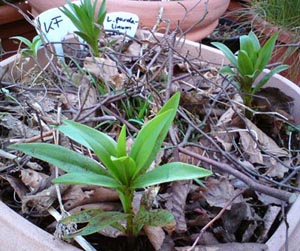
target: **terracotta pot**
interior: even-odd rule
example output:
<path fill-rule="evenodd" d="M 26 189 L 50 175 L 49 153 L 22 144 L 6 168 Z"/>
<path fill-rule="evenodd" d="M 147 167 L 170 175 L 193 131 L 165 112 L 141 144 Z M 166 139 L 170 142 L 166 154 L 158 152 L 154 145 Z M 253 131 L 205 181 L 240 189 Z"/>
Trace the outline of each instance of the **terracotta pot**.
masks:
<path fill-rule="evenodd" d="M 272 57 L 271 63 L 281 62 L 290 66 L 287 70 L 282 72 L 281 75 L 282 75 L 296 83 L 298 85 L 300 85 L 300 74 L 299 70 L 300 64 L 300 51 L 299 47 L 292 47 L 287 44 L 295 44 L 300 42 L 300 37 L 298 37 L 294 34 L 283 30 L 279 27 L 271 24 L 262 19 L 258 19 L 254 23 L 256 31 L 260 33 L 260 37 L 261 41 L 265 41 L 277 31 L 280 31 L 279 36 L 277 40 L 277 46 Z"/>
<path fill-rule="evenodd" d="M 15 53 L 18 48 L 18 44 L 13 42 L 14 41 L 8 38 L 15 36 L 22 36 L 27 38 L 31 40 L 36 34 L 34 27 L 26 21 L 16 8 L 6 5 L 2 5 L 4 6 L 0 6 L 0 26 L 1 34 L 0 36 L 1 40 L 1 44 L 4 50 L 8 54 L 4 54 L 0 59 L 0 60 L 8 57 Z M 27 3 L 23 2 L 16 5 L 25 13 L 30 11 L 30 7 Z"/>
<path fill-rule="evenodd" d="M 183 32 L 189 30 L 186 38 L 193 41 L 199 41 L 212 32 L 217 25 L 219 17 L 225 12 L 229 4 L 230 0 L 196 0 L 174 1 L 163 2 L 159 1 L 145 1 L 115 0 L 106 0 L 107 12 L 124 11 L 134 13 L 138 15 L 140 19 L 140 27 L 145 28 L 151 28 L 156 24 L 159 11 L 162 6 L 164 8 L 163 19 L 168 21 L 160 24 L 157 31 L 163 33 L 170 22 L 170 29 L 174 30 L 178 24 Z M 64 5 L 67 1 L 63 0 L 43 1 L 36 0 L 29 0 L 29 2 L 32 7 L 35 14 L 40 13 L 48 9 Z M 199 22 L 206 12 L 207 8 L 207 14 L 203 20 Z M 100 0 L 96 3 L 100 6 L 102 1 Z"/>
<path fill-rule="evenodd" d="M 53 236 L 41 230 L 14 212 L 4 204 L 0 202 L 0 236 L 1 250 L 11 250 L 26 251 L 30 250 L 39 251 L 58 251 L 62 250 L 67 251 L 72 250 L 77 251 L 78 249 L 60 241 L 54 240 Z M 277 74 L 275 74 L 268 83 L 268 86 L 276 87 L 295 100 L 293 114 L 298 125 L 300 122 L 300 110 L 296 108 L 300 106 L 300 88 L 287 79 Z M 199 44 L 191 41 L 185 41 L 185 46 L 178 45 L 183 54 L 188 52 L 193 57 L 198 57 L 200 54 L 202 59 L 214 63 L 227 62 L 223 54 L 217 49 L 203 45 L 201 45 L 201 54 L 199 51 Z M 299 195 L 288 212 L 287 216 L 287 220 L 289 224 L 289 245 L 291 245 L 290 250 L 297 250 L 300 245 L 300 240 L 298 236 L 300 228 L 300 217 L 299 213 L 300 201 L 300 197 Z M 270 239 L 266 243 L 270 251 L 283 251 L 284 249 L 286 224 L 282 223 Z M 0 67 L 9 67 L 11 72 L 15 60 L 20 56 L 16 55 L 0 62 Z M 45 61 L 44 64 L 40 62 L 43 66 L 47 61 L 47 57 L 39 57 L 40 61 Z M 270 71 L 265 70 L 263 75 Z M 29 70 L 25 68 L 24 70 Z"/>
<path fill-rule="evenodd" d="M 23 18 L 23 16 L 19 13 L 17 9 L 11 6 L 7 5 L 1 5 L 0 8 L 0 25 L 1 25 L 24 19 Z M 21 2 L 16 4 L 22 11 L 26 13 L 26 12 L 30 10 L 30 6 L 26 3 L 25 2 Z"/>

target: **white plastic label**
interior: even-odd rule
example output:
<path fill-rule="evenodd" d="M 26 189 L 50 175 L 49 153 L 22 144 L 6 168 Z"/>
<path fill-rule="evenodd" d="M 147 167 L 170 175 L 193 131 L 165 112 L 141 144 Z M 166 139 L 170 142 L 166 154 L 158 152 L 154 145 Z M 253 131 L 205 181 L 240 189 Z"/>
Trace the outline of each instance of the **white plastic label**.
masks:
<path fill-rule="evenodd" d="M 104 21 L 104 29 L 108 31 L 116 31 L 120 33 L 130 35 L 128 36 L 134 37 L 136 33 L 138 27 L 139 21 L 139 17 L 135 14 L 127 12 L 110 12 L 112 13 L 107 13 L 107 14 Z"/>
<path fill-rule="evenodd" d="M 63 56 L 63 50 L 61 42 L 65 37 L 68 33 L 72 33 L 78 30 L 73 24 L 69 18 L 58 8 L 52 8 L 42 13 L 35 18 L 35 22 L 39 27 L 41 31 L 46 37 L 47 41 L 53 43 L 55 50 L 57 55 Z M 104 30 L 110 30 L 117 31 L 121 33 L 127 34 L 132 37 L 134 37 L 138 27 L 139 20 L 138 16 L 132 13 L 122 12 L 113 12 L 107 14 L 105 18 L 104 25 Z M 73 3 L 80 4 L 80 1 L 72 2 Z M 64 5 L 68 8 L 68 4 Z M 40 31 L 37 30 L 38 34 Z"/>
<path fill-rule="evenodd" d="M 78 30 L 73 24 L 69 18 L 58 8 L 52 8 L 42 13 L 35 18 L 35 21 L 41 30 L 45 37 L 46 35 L 47 42 L 52 42 L 56 51 L 57 55 L 62 56 L 63 56 L 63 49 L 61 43 L 61 42 L 65 37 L 68 33 L 73 33 L 73 32 Z M 80 2 L 79 0 L 74 3 L 79 4 Z M 68 7 L 67 3 L 65 6 Z M 37 32 L 39 33 L 39 29 Z"/>

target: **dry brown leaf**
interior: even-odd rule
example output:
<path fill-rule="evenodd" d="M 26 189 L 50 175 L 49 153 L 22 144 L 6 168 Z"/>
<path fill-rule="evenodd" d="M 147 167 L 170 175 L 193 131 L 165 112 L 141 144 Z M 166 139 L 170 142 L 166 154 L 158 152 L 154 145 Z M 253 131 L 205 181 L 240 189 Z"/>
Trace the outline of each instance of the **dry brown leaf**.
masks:
<path fill-rule="evenodd" d="M 180 105 L 184 108 L 190 112 L 194 114 L 204 115 L 205 113 L 205 107 L 207 107 L 208 106 L 210 101 L 208 97 L 206 95 L 202 95 L 198 92 L 194 90 L 187 92 L 182 92 L 180 100 Z"/>
<path fill-rule="evenodd" d="M 79 206 L 91 203 L 96 203 L 108 201 L 115 201 L 119 200 L 119 197 L 116 191 L 110 189 L 97 186 L 81 185 L 73 185 L 63 196 L 63 200 L 65 201 L 64 205 L 66 210 L 69 210 Z"/>
<path fill-rule="evenodd" d="M 235 111 L 231 108 L 230 108 L 222 115 L 217 123 L 216 127 L 213 129 L 214 131 L 213 133 L 216 135 L 215 138 L 223 147 L 223 149 L 227 152 L 229 152 L 231 150 L 233 143 L 232 143 L 234 138 L 235 138 L 236 133 L 232 133 L 228 131 L 228 127 L 226 127 L 232 120 L 232 118 L 235 113 Z"/>
<path fill-rule="evenodd" d="M 0 120 L 0 127 L 8 131 L 9 132 L 8 135 L 9 138 L 13 138 L 24 139 L 29 138 L 40 135 L 40 131 L 31 128 L 20 121 L 17 116 L 13 116 L 10 114 L 3 114 Z"/>
<path fill-rule="evenodd" d="M 259 200 L 265 205 L 281 205 L 282 201 L 278 199 L 271 196 L 269 196 L 265 194 L 257 192 L 255 192 Z"/>
<path fill-rule="evenodd" d="M 117 74 L 113 76 L 111 80 L 114 85 L 116 90 L 120 90 L 123 89 L 124 86 L 127 80 L 127 76 L 125 74 L 121 73 L 122 74 Z"/>
<path fill-rule="evenodd" d="M 256 126 L 250 120 L 246 119 L 247 127 L 250 130 L 251 136 L 248 131 L 242 131 L 244 130 L 239 131 L 240 136 L 241 140 L 241 144 L 245 152 L 250 155 L 250 158 L 254 160 L 253 161 L 257 163 L 264 164 L 263 159 L 262 152 L 273 154 L 277 156 L 278 157 L 288 157 L 289 155 L 287 151 L 279 147 L 273 139 L 272 139 Z M 261 148 L 262 148 L 262 151 L 258 147 L 257 143 L 259 143 Z"/>
<path fill-rule="evenodd" d="M 167 72 L 166 67 L 163 66 L 158 64 L 154 66 L 149 69 L 149 73 L 151 73 L 151 76 L 156 76 L 153 79 L 153 81 L 164 81 L 167 77 Z"/>
<path fill-rule="evenodd" d="M 277 161 L 275 158 L 268 156 L 264 156 L 264 164 L 265 164 L 264 168 L 267 168 L 267 170 L 265 174 L 271 177 L 283 178 L 286 172 L 287 173 L 290 170 L 286 167 L 287 166 L 291 166 L 291 160 L 287 160 L 282 162 L 281 161 Z M 287 165 L 285 166 L 284 163 L 285 164 Z"/>
<path fill-rule="evenodd" d="M 235 137 L 235 134 L 227 132 L 216 132 L 214 133 L 218 135 L 214 138 L 221 144 L 223 148 L 226 152 L 230 152 L 230 151 L 232 148 L 233 143 L 232 143 Z"/>
<path fill-rule="evenodd" d="M 187 230 L 187 225 L 185 215 L 185 209 L 187 196 L 190 190 L 191 185 L 192 181 L 186 180 L 188 181 L 180 181 L 174 182 L 171 184 L 171 188 L 170 190 L 171 194 L 167 201 L 166 206 L 169 211 L 171 211 L 175 218 L 176 222 L 176 232 L 180 233 L 181 232 L 186 232 Z"/>
<path fill-rule="evenodd" d="M 182 162 L 198 166 L 200 166 L 201 161 L 200 161 L 197 159 L 186 154 L 184 154 L 180 152 L 179 155 L 179 160 Z M 192 146 L 186 146 L 185 149 L 191 152 L 196 153 L 200 155 L 202 155 L 204 150 L 198 147 Z M 174 161 L 172 158 L 170 161 Z"/>
<path fill-rule="evenodd" d="M 233 109 L 233 107 L 229 107 L 220 117 L 216 125 L 218 127 L 224 127 L 224 125 L 229 124 L 232 122 L 233 116 L 241 109 L 237 106 L 235 104 Z M 242 103 L 243 101 L 240 95 L 239 94 L 235 94 L 232 100 L 236 102 L 237 103 Z"/>
<path fill-rule="evenodd" d="M 253 217 L 250 206 L 245 202 L 241 202 L 239 203 L 235 203 L 231 206 L 231 210 L 227 210 L 221 217 L 223 224 L 225 230 L 234 235 L 239 228 L 242 222 L 245 221 L 253 220 Z"/>
<path fill-rule="evenodd" d="M 199 209 L 199 208 L 196 210 L 198 215 L 196 217 L 192 217 L 194 218 L 188 220 L 188 226 L 191 227 L 198 227 L 202 228 L 203 227 L 211 221 L 211 217 L 207 211 L 203 209 Z"/>
<path fill-rule="evenodd" d="M 78 93 L 76 94 L 70 93 L 66 93 L 60 97 L 61 102 L 65 105 L 67 109 L 70 109 L 74 107 L 78 109 L 81 109 L 81 113 L 80 115 L 84 118 L 89 112 L 88 108 L 90 108 L 94 106 L 98 101 L 97 96 L 97 92 L 90 82 L 90 81 L 85 75 L 79 74 L 73 74 L 72 78 L 72 82 L 76 83 L 80 83 L 78 86 Z"/>
<path fill-rule="evenodd" d="M 45 96 L 45 94 L 43 93 L 36 93 L 34 97 L 28 97 L 27 101 L 29 105 L 35 109 L 35 110 L 44 115 L 49 112 L 57 110 L 56 109 L 56 100 L 49 95 Z"/>
<path fill-rule="evenodd" d="M 223 208 L 239 191 L 234 189 L 234 188 L 230 182 L 226 178 L 216 179 L 209 177 L 206 181 L 206 187 L 203 193 L 204 197 L 209 205 L 212 206 Z M 242 196 L 240 196 L 234 200 L 232 204 L 243 202 L 243 200 Z M 231 205 L 229 205 L 227 209 L 227 210 L 231 209 Z"/>
<path fill-rule="evenodd" d="M 103 58 L 95 57 L 97 58 L 87 57 L 84 62 L 84 66 L 85 70 L 86 70 L 97 77 L 100 78 L 106 82 L 109 81 L 114 76 L 118 74 L 117 63 L 108 58 Z"/>
<path fill-rule="evenodd" d="M 25 213 L 29 213 L 32 215 L 39 216 L 43 216 L 48 215 L 48 209 L 53 203 L 57 198 L 57 191 L 55 185 L 53 185 L 48 188 L 40 192 L 33 195 L 27 195 L 23 197 L 22 202 L 22 212 Z M 67 189 L 68 185 L 60 185 L 60 190 L 62 193 Z"/>
<path fill-rule="evenodd" d="M 161 227 L 147 226 L 145 225 L 143 228 L 144 231 L 148 238 L 155 250 L 160 250 L 162 245 L 165 238 L 165 234 L 162 228 Z"/>
<path fill-rule="evenodd" d="M 230 107 L 227 111 L 222 114 L 218 121 L 216 125 L 218 127 L 225 127 L 223 126 L 231 122 L 232 120 L 233 115 L 234 117 L 235 111 L 234 109 Z"/>
<path fill-rule="evenodd" d="M 39 172 L 29 169 L 24 169 L 22 170 L 21 171 L 21 179 L 24 184 L 33 192 L 44 186 L 48 181 L 49 176 L 43 173 Z"/>
<path fill-rule="evenodd" d="M 240 136 L 240 140 L 243 151 L 248 155 L 249 155 L 249 162 L 253 163 L 264 164 L 263 157 L 262 153 L 258 146 L 256 142 L 248 132 L 249 131 L 240 130 L 242 131 L 239 131 Z"/>
<path fill-rule="evenodd" d="M 0 174 L 0 178 L 6 180 L 11 186 L 14 190 L 14 191 L 18 196 L 21 200 L 22 200 L 25 195 L 30 191 L 28 189 L 20 179 L 12 176 L 10 175 L 4 175 Z"/>
<path fill-rule="evenodd" d="M 236 130 L 231 131 L 230 126 L 227 126 L 232 123 L 233 119 L 233 118 L 240 109 L 239 108 L 235 106 L 234 109 L 231 107 L 224 112 L 220 117 L 214 129 L 214 132 L 216 140 L 222 145 L 224 150 L 228 152 L 231 150 L 233 143 L 232 143 L 234 139 L 236 136 Z M 234 100 L 239 103 L 243 101 L 240 95 L 236 94 L 233 99 Z"/>
<path fill-rule="evenodd" d="M 62 41 L 63 55 L 64 53 L 65 59 L 66 60 L 68 60 L 70 58 L 75 58 L 78 60 L 82 60 L 87 56 L 88 52 L 82 48 L 80 40 L 77 35 L 70 33 L 68 33 L 64 38 Z"/>
<path fill-rule="evenodd" d="M 107 84 L 113 84 L 116 88 L 121 89 L 124 85 L 125 79 L 126 79 L 124 75 L 119 74 L 116 62 L 115 62 L 108 58 L 95 58 L 87 57 L 85 61 L 84 62 L 84 68 L 89 72 L 99 78 Z"/>
<path fill-rule="evenodd" d="M 219 242 L 213 233 L 206 231 L 205 233 L 204 231 L 200 239 L 198 240 L 197 244 L 202 245 L 211 245 L 218 244 Z M 200 233 L 195 234 L 197 233 L 191 235 L 191 240 L 194 241 L 198 238 L 199 234 Z"/>
<path fill-rule="evenodd" d="M 136 41 L 132 41 L 131 43 L 124 52 L 124 53 L 126 56 L 127 57 L 123 57 L 122 60 L 127 61 L 131 61 L 133 57 L 134 58 L 138 58 L 140 56 L 141 50 L 141 44 L 137 43 Z"/>
<path fill-rule="evenodd" d="M 81 80 L 81 84 L 79 86 L 79 94 L 81 106 L 83 103 L 83 108 L 86 108 L 91 107 L 97 103 L 97 95 L 96 90 L 92 85 L 87 77 L 83 77 Z"/>
<path fill-rule="evenodd" d="M 110 226 L 109 226 L 97 232 L 100 234 L 104 236 L 112 238 L 116 238 L 122 236 L 124 236 L 124 233 L 117 229 Z M 124 224 L 120 223 L 124 226 L 125 226 L 125 221 Z"/>

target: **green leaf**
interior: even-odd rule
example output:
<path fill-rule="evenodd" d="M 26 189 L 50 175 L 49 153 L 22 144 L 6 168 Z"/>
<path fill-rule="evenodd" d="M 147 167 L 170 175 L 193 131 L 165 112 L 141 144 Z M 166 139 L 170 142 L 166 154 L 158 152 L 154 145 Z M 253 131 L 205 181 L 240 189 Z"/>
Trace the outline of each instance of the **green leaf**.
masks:
<path fill-rule="evenodd" d="M 145 206 L 141 206 L 140 209 L 134 218 L 134 235 L 137 236 L 139 232 L 140 232 L 144 225 L 150 226 L 154 226 L 159 227 L 157 226 L 163 227 L 172 225 L 176 226 L 176 222 L 174 217 L 172 213 L 166 210 L 160 209 L 155 210 L 151 210 L 149 211 L 145 209 Z"/>
<path fill-rule="evenodd" d="M 252 63 L 252 65 L 254 65 L 257 59 L 257 53 L 259 49 L 258 47 L 256 50 L 256 42 L 254 42 L 250 35 L 242 35 L 240 38 L 240 50 L 245 51 L 249 57 Z M 259 43 L 258 45 L 260 46 Z"/>
<path fill-rule="evenodd" d="M 106 0 L 103 0 L 101 5 L 98 11 L 97 21 L 97 25 L 98 24 L 102 25 L 104 21 L 106 14 Z M 95 1 L 94 5 L 96 6 L 96 2 L 98 1 Z"/>
<path fill-rule="evenodd" d="M 199 178 L 208 176 L 212 174 L 212 172 L 197 166 L 192 165 L 180 162 L 172 162 L 155 168 L 149 172 L 146 173 L 140 176 L 133 182 L 132 187 L 135 188 L 143 188 L 154 185 L 162 183 L 176 181 L 181 180 L 185 180 Z"/>
<path fill-rule="evenodd" d="M 33 38 L 32 45 L 32 52 L 34 57 L 37 57 L 38 49 L 41 47 L 42 43 L 41 39 L 39 35 L 37 35 Z"/>
<path fill-rule="evenodd" d="M 251 42 L 254 47 L 254 49 L 256 52 L 260 50 L 261 46 L 259 41 L 257 37 L 253 31 L 250 31 L 248 35 L 248 36 L 251 40 Z"/>
<path fill-rule="evenodd" d="M 159 145 L 156 150 L 158 154 L 159 149 L 168 133 L 170 127 L 176 115 L 179 104 L 180 98 L 180 92 L 176 92 L 163 106 L 159 111 L 157 114 L 157 115 L 161 115 L 163 113 L 173 111 L 171 112 L 172 116 L 168 121 L 166 124 L 166 125 L 162 130 L 161 135 L 163 136 L 159 139 L 161 140 L 157 142 L 157 145 Z"/>
<path fill-rule="evenodd" d="M 145 172 L 153 161 L 160 150 L 161 145 L 165 137 L 162 133 L 166 127 L 168 123 L 172 118 L 172 110 L 166 112 L 156 116 L 151 120 L 142 128 L 134 142 L 130 153 L 130 157 L 135 160 L 136 164 L 136 171 L 134 177 Z"/>
<path fill-rule="evenodd" d="M 239 50 L 238 54 L 238 58 L 239 70 L 242 75 L 252 75 L 254 71 L 253 64 L 251 60 L 246 51 L 242 50 Z"/>
<path fill-rule="evenodd" d="M 289 66 L 287 65 L 279 65 L 268 72 L 253 88 L 251 93 L 254 94 L 267 83 L 274 74 L 279 73 L 289 68 Z"/>
<path fill-rule="evenodd" d="M 239 79 L 240 84 L 241 86 L 241 90 L 244 96 L 245 95 L 249 95 L 251 93 L 252 87 L 254 80 L 252 77 L 252 76 L 245 75 L 241 75 Z M 244 100 L 244 97 L 243 98 Z"/>
<path fill-rule="evenodd" d="M 266 67 L 270 60 L 272 55 L 273 50 L 275 46 L 275 43 L 279 33 L 277 32 L 273 34 L 259 51 L 258 53 L 258 57 L 254 68 L 260 71 L 264 71 L 262 70 Z"/>
<path fill-rule="evenodd" d="M 158 115 L 159 115 L 167 111 L 172 110 L 173 110 L 173 115 L 172 115 L 175 119 L 176 112 L 177 114 L 177 109 L 179 104 L 180 98 L 180 92 L 176 92 L 163 106 L 159 111 L 157 114 Z M 167 134 L 168 130 L 167 128 L 165 131 L 165 134 Z M 171 124 L 173 120 L 171 120 L 170 124 Z"/>
<path fill-rule="evenodd" d="M 122 186 L 122 185 L 113 178 L 104 175 L 100 175 L 93 173 L 88 172 L 84 172 L 80 171 L 82 172 L 73 172 L 65 174 L 54 179 L 52 182 L 58 184 L 58 183 L 63 184 L 81 184 L 85 185 L 85 184 L 101 186 L 111 188 L 118 188 Z"/>
<path fill-rule="evenodd" d="M 142 229 L 145 224 L 145 223 L 149 221 L 149 216 L 148 212 L 145 208 L 142 204 L 139 210 L 135 216 L 133 220 L 134 231 L 133 235 L 136 236 L 137 236 Z"/>
<path fill-rule="evenodd" d="M 116 174 L 116 169 L 111 159 L 111 156 L 116 156 L 116 150 L 117 144 L 112 138 L 105 134 L 99 131 L 85 125 L 69 120 L 65 120 L 63 125 L 56 127 L 56 128 L 70 138 L 79 143 L 83 145 L 89 149 L 94 151 L 97 156 L 101 161 L 108 169 L 111 174 L 115 177 L 118 178 Z"/>
<path fill-rule="evenodd" d="M 237 77 L 236 76 L 236 74 L 230 66 L 226 65 L 225 66 L 221 68 L 219 72 L 222 74 L 226 74 L 233 78 Z"/>
<path fill-rule="evenodd" d="M 127 155 L 126 146 L 126 125 L 123 125 L 123 126 L 119 135 L 119 137 L 117 143 L 116 153 L 116 157 L 120 157 L 125 156 Z"/>
<path fill-rule="evenodd" d="M 117 168 L 119 176 L 118 176 L 123 185 L 129 186 L 136 169 L 136 164 L 134 160 L 130 157 L 129 156 L 125 156 L 117 158 L 112 156 L 112 158 L 111 158 L 114 164 Z"/>
<path fill-rule="evenodd" d="M 102 3 L 96 19 L 96 9 L 97 1 L 93 1 L 93 6 L 90 0 L 83 0 L 79 6 L 76 4 L 68 1 L 68 9 L 66 6 L 59 8 L 72 22 L 78 30 L 76 34 L 86 41 L 91 48 L 95 56 L 99 56 L 98 40 L 101 31 L 96 27 L 95 23 L 95 19 L 97 24 L 102 25 L 106 14 L 105 7 L 105 0 Z"/>
<path fill-rule="evenodd" d="M 160 209 L 156 209 L 158 210 L 152 210 L 148 213 L 150 214 L 149 217 L 148 222 L 145 222 L 145 225 L 160 227 L 163 227 L 171 225 L 175 225 L 176 223 L 175 219 L 172 213 L 166 210 Z"/>
<path fill-rule="evenodd" d="M 155 117 L 151 120 L 142 128 L 134 142 L 130 152 L 130 156 L 136 161 L 137 170 L 134 176 L 144 173 L 148 169 L 150 165 L 153 161 L 158 153 L 172 123 L 176 114 L 179 103 L 181 93 L 177 92 L 169 99 L 167 103 L 163 106 Z"/>
<path fill-rule="evenodd" d="M 98 216 L 93 217 L 90 219 L 88 225 L 83 228 L 65 237 L 70 238 L 80 235 L 84 236 L 92 234 L 97 232 L 109 226 L 113 225 L 126 218 L 126 214 L 119 212 L 103 212 L 96 215 Z"/>
<path fill-rule="evenodd" d="M 16 39 L 23 43 L 28 47 L 30 48 L 32 44 L 32 42 L 26 38 L 21 36 L 12 36 L 14 37 L 10 37 L 10 39 Z"/>
<path fill-rule="evenodd" d="M 22 151 L 28 155 L 40 159 L 60 168 L 61 169 L 67 172 L 81 172 L 89 171 L 98 174 L 109 176 L 108 172 L 104 169 L 95 161 L 87 157 L 58 145 L 42 143 L 29 143 L 27 144 L 20 144 L 10 145 L 9 148 L 18 150 Z"/>
<path fill-rule="evenodd" d="M 36 35 L 32 40 L 32 44 L 36 44 L 34 45 L 38 44 L 41 44 L 42 43 L 40 35 Z"/>
<path fill-rule="evenodd" d="M 75 213 L 59 221 L 60 223 L 65 224 L 76 223 L 74 224 L 81 223 L 85 223 L 89 221 L 92 218 L 104 212 L 100 209 L 86 209 L 88 210 L 81 211 L 77 213 Z"/>
<path fill-rule="evenodd" d="M 93 40 L 86 32 L 78 31 L 74 31 L 74 33 L 80 37 L 85 41 L 86 41 L 92 48 L 91 43 L 93 44 Z"/>
<path fill-rule="evenodd" d="M 236 56 L 235 56 L 229 48 L 225 45 L 219 42 L 212 42 L 211 44 L 213 45 L 223 52 L 223 53 L 234 67 L 238 69 L 238 64 Z"/>

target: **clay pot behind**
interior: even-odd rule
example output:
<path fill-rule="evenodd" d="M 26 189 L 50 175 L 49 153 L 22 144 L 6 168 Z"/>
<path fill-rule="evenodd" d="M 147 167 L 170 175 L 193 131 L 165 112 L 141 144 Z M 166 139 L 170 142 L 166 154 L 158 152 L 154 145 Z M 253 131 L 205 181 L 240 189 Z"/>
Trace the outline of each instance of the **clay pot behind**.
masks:
<path fill-rule="evenodd" d="M 106 2 L 107 12 L 115 12 L 119 11 L 130 12 L 138 15 L 140 19 L 140 28 L 148 28 L 152 29 L 157 22 L 158 15 L 162 6 L 163 8 L 163 20 L 156 31 L 163 33 L 167 29 L 174 30 L 178 25 L 183 33 L 188 31 L 186 37 L 188 40 L 199 41 L 211 33 L 217 25 L 219 17 L 224 14 L 228 7 L 230 0 L 211 0 L 207 1 L 199 0 L 171 1 L 166 2 L 156 1 L 151 1 L 107 0 Z M 38 0 L 28 0 L 33 9 L 35 15 L 53 7 L 58 7 L 66 4 L 65 0 L 40 1 Z M 99 7 L 103 1 L 99 0 L 97 4 Z"/>
<path fill-rule="evenodd" d="M 16 44 L 10 37 L 15 36 L 22 36 L 27 38 L 31 40 L 36 34 L 34 27 L 26 21 L 23 17 L 18 11 L 18 9 L 11 6 L 5 5 L 0 5 L 0 32 L 1 44 L 5 53 L 1 55 L 0 60 L 4 59 L 10 56 L 15 53 L 19 46 L 17 42 Z M 25 13 L 30 10 L 30 6 L 25 2 L 16 3 L 16 5 Z"/>
<path fill-rule="evenodd" d="M 287 64 L 291 67 L 279 74 L 283 76 L 300 86 L 300 74 L 299 70 L 300 66 L 300 51 L 299 46 L 289 46 L 289 44 L 295 44 L 300 42 L 300 38 L 296 36 L 297 35 L 286 31 L 283 31 L 280 27 L 274 26 L 264 20 L 259 18 L 255 18 L 253 22 L 254 28 L 259 38 L 261 43 L 263 43 L 273 35 L 277 31 L 279 31 L 279 34 L 274 52 L 272 56 L 271 63 L 279 63 Z"/>

